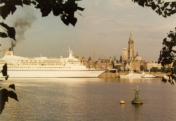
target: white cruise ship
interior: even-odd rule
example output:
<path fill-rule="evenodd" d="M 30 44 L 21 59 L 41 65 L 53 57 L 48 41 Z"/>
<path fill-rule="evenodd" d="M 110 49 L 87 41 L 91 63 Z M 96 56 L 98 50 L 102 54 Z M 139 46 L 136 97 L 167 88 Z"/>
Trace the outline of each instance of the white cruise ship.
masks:
<path fill-rule="evenodd" d="M 98 69 L 92 68 L 90 69 L 83 65 L 83 63 L 79 60 L 73 56 L 73 51 L 69 49 L 69 57 L 65 58 L 62 58 L 62 56 L 57 58 L 39 57 L 30 58 L 17 56 L 13 55 L 13 51 L 8 51 L 2 59 L 0 59 L 0 68 L 2 71 L 2 67 L 6 62 L 7 64 L 8 71 L 7 72 L 9 76 L 9 78 L 73 78 L 93 78 L 97 77 L 102 73 L 106 71 L 106 69 Z"/>

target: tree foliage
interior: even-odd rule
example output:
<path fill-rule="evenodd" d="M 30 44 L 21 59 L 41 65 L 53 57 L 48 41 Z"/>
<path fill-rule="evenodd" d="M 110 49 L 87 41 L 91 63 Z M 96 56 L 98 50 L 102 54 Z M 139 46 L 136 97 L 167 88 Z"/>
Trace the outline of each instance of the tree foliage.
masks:
<path fill-rule="evenodd" d="M 9 89 L 3 88 L 0 86 L 0 114 L 1 114 L 4 108 L 6 102 L 8 102 L 8 97 L 15 99 L 17 101 L 18 101 L 17 94 L 15 92 L 15 86 L 16 85 L 13 84 L 9 85 Z M 5 65 L 3 66 L 1 72 L 2 74 L 5 78 L 6 81 L 8 78 L 7 68 L 7 64 L 3 64 Z M 0 81 L 2 81 L 1 79 Z"/>
<path fill-rule="evenodd" d="M 171 72 L 171 68 L 169 66 L 167 69 L 167 73 L 170 72 Z"/>
<path fill-rule="evenodd" d="M 74 13 L 78 10 L 84 11 L 84 8 L 79 7 L 76 2 L 77 1 L 81 1 L 79 0 L 45 0 L 1 0 L 0 3 L 1 7 L 0 8 L 0 15 L 1 15 L 3 19 L 7 19 L 6 18 L 10 13 L 13 14 L 17 9 L 16 5 L 17 6 L 22 6 L 23 8 L 23 5 L 34 5 L 36 9 L 40 9 L 42 16 L 43 17 L 47 16 L 52 12 L 54 13 L 52 14 L 56 16 L 60 16 L 60 17 L 64 24 L 68 25 L 71 24 L 74 26 L 76 25 L 77 19 L 74 15 Z"/>
<path fill-rule="evenodd" d="M 174 48 L 176 45 L 176 30 L 175 32 L 174 31 L 170 31 L 166 38 L 163 39 L 163 47 L 161 51 L 160 52 L 160 56 L 158 60 L 158 62 L 162 64 L 162 66 L 164 66 L 170 64 L 175 60 L 175 56 L 176 50 Z M 175 27 L 175 31 L 176 29 Z"/>
<path fill-rule="evenodd" d="M 170 64 L 172 65 L 172 68 L 168 69 L 167 72 L 171 72 L 172 73 L 168 75 L 167 74 L 168 78 L 167 77 L 163 78 L 164 83 L 165 82 L 169 81 L 172 85 L 173 84 L 176 82 L 176 58 L 175 60 L 176 54 L 176 50 L 174 48 L 176 45 L 176 29 L 175 27 L 175 31 L 170 31 L 166 38 L 163 39 L 163 47 L 161 51 L 160 52 L 160 56 L 158 60 L 158 63 L 161 63 L 163 67 L 164 66 Z"/>
<path fill-rule="evenodd" d="M 154 10 L 154 11 L 160 15 L 161 15 L 166 18 L 167 16 L 171 16 L 171 15 L 176 13 L 176 2 L 166 2 L 159 0 L 131 0 L 135 3 L 136 1 L 140 6 L 145 7 L 143 6 L 150 7 Z"/>
<path fill-rule="evenodd" d="M 10 84 L 12 85 L 9 85 L 9 89 L 4 88 L 0 87 L 0 114 L 1 114 L 5 106 L 5 103 L 9 101 L 8 100 L 9 97 L 15 99 L 17 101 L 19 101 L 15 92 L 14 93 L 15 89 L 15 85 L 14 84 Z M 12 89 L 14 90 L 11 90 Z"/>
<path fill-rule="evenodd" d="M 147 69 L 143 70 L 146 72 L 149 72 L 149 70 Z"/>
<path fill-rule="evenodd" d="M 158 67 L 152 67 L 150 70 L 150 72 L 158 72 L 159 71 Z"/>
<path fill-rule="evenodd" d="M 15 37 L 16 32 L 14 28 L 13 27 L 9 27 L 9 26 L 2 22 L 1 24 L 0 22 L 0 26 L 4 28 L 5 30 L 5 32 L 0 32 L 0 37 L 6 38 L 4 37 L 9 37 L 15 40 L 16 40 Z"/>
<path fill-rule="evenodd" d="M 150 72 L 154 72 L 154 68 L 152 67 L 150 70 Z"/>
<path fill-rule="evenodd" d="M 166 73 L 167 72 L 167 68 L 166 67 L 162 67 L 161 70 L 162 72 Z"/>

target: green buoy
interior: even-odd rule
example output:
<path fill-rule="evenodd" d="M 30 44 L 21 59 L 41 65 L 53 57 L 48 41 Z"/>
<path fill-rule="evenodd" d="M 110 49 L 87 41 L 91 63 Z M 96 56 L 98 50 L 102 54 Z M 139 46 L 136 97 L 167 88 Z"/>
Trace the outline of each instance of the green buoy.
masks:
<path fill-rule="evenodd" d="M 139 94 L 138 85 L 135 91 L 135 98 L 136 99 L 132 100 L 132 104 L 143 104 L 143 101 L 139 98 Z"/>

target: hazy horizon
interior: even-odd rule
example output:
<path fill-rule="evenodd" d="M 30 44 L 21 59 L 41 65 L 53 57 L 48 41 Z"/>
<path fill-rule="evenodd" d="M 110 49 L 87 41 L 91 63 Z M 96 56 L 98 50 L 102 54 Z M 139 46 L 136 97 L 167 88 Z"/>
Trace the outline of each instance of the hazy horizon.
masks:
<path fill-rule="evenodd" d="M 93 57 L 94 52 L 96 49 L 95 56 L 95 60 L 101 57 L 112 58 L 115 56 L 118 61 L 122 53 L 123 48 L 128 48 L 128 43 L 130 32 L 132 33 L 134 42 L 135 54 L 138 52 L 142 59 L 148 61 L 157 61 L 159 57 L 160 50 L 162 49 L 162 41 L 167 35 L 170 30 L 174 30 L 176 23 L 176 18 L 175 14 L 170 17 L 165 18 L 159 15 L 149 7 L 142 7 L 135 3 L 130 0 L 82 0 L 84 1 L 77 2 L 79 6 L 85 8 L 85 10 L 76 12 L 75 15 L 78 20 L 76 26 L 74 27 L 71 25 L 67 26 L 59 19 L 61 17 L 53 16 L 52 12 L 46 17 L 41 17 L 40 10 L 30 7 L 26 6 L 22 7 L 18 7 L 17 11 L 13 15 L 9 15 L 4 21 L 1 17 L 1 21 L 2 21 L 10 26 L 14 26 L 16 22 L 17 23 L 22 19 L 27 20 L 30 24 L 23 28 L 25 32 L 23 37 L 19 37 L 17 34 L 17 43 L 14 49 L 15 55 L 27 57 L 36 57 L 40 55 L 50 57 L 61 57 L 59 56 L 68 57 L 68 46 L 73 50 L 75 57 L 79 55 L 84 56 L 87 60 L 89 56 Z M 3 39 L 1 37 L 0 47 L 0 51 L 3 47 L 8 48 L 11 46 L 9 38 Z M 0 57 L 2 57 L 2 53 L 1 51 Z M 78 13 L 81 13 L 81 17 Z M 23 30 L 20 27 L 19 30 Z"/>

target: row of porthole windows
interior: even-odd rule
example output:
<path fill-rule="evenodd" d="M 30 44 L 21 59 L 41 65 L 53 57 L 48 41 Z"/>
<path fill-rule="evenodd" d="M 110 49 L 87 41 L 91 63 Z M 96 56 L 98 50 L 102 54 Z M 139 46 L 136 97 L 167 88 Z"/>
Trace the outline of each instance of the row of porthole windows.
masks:
<path fill-rule="evenodd" d="M 42 62 L 62 62 L 59 60 L 45 60 Z"/>
<path fill-rule="evenodd" d="M 20 69 L 22 71 L 27 71 L 25 70 L 34 71 L 51 71 L 56 70 L 54 71 L 61 70 L 68 70 L 72 71 L 72 69 L 50 69 L 46 70 L 42 69 Z M 10 69 L 12 70 L 16 71 L 14 70 L 18 71 L 20 70 L 18 69 Z M 76 70 L 82 70 L 80 69 L 73 69 Z"/>
<path fill-rule="evenodd" d="M 62 63 L 41 63 L 29 62 L 31 63 L 25 62 L 20 63 L 23 64 L 42 64 L 53 65 L 58 64 L 56 65 L 60 64 L 64 64 Z"/>
<path fill-rule="evenodd" d="M 8 67 L 11 68 L 49 68 L 47 69 L 52 68 L 80 68 L 78 67 Z"/>
<path fill-rule="evenodd" d="M 21 60 L 21 62 L 42 62 L 44 61 L 38 60 Z M 19 59 L 18 61 L 20 61 Z"/>
<path fill-rule="evenodd" d="M 44 61 L 40 60 L 21 60 L 21 62 L 62 62 L 59 60 L 42 60 Z M 20 61 L 19 59 L 18 61 Z M 75 60 L 75 62 L 76 62 L 76 61 Z"/>
<path fill-rule="evenodd" d="M 17 61 L 26 62 L 62 62 L 59 60 L 42 60 L 44 61 L 40 60 L 19 60 Z M 5 62 L 2 60 L 0 60 L 0 62 Z M 75 62 L 77 62 L 76 60 Z"/>

